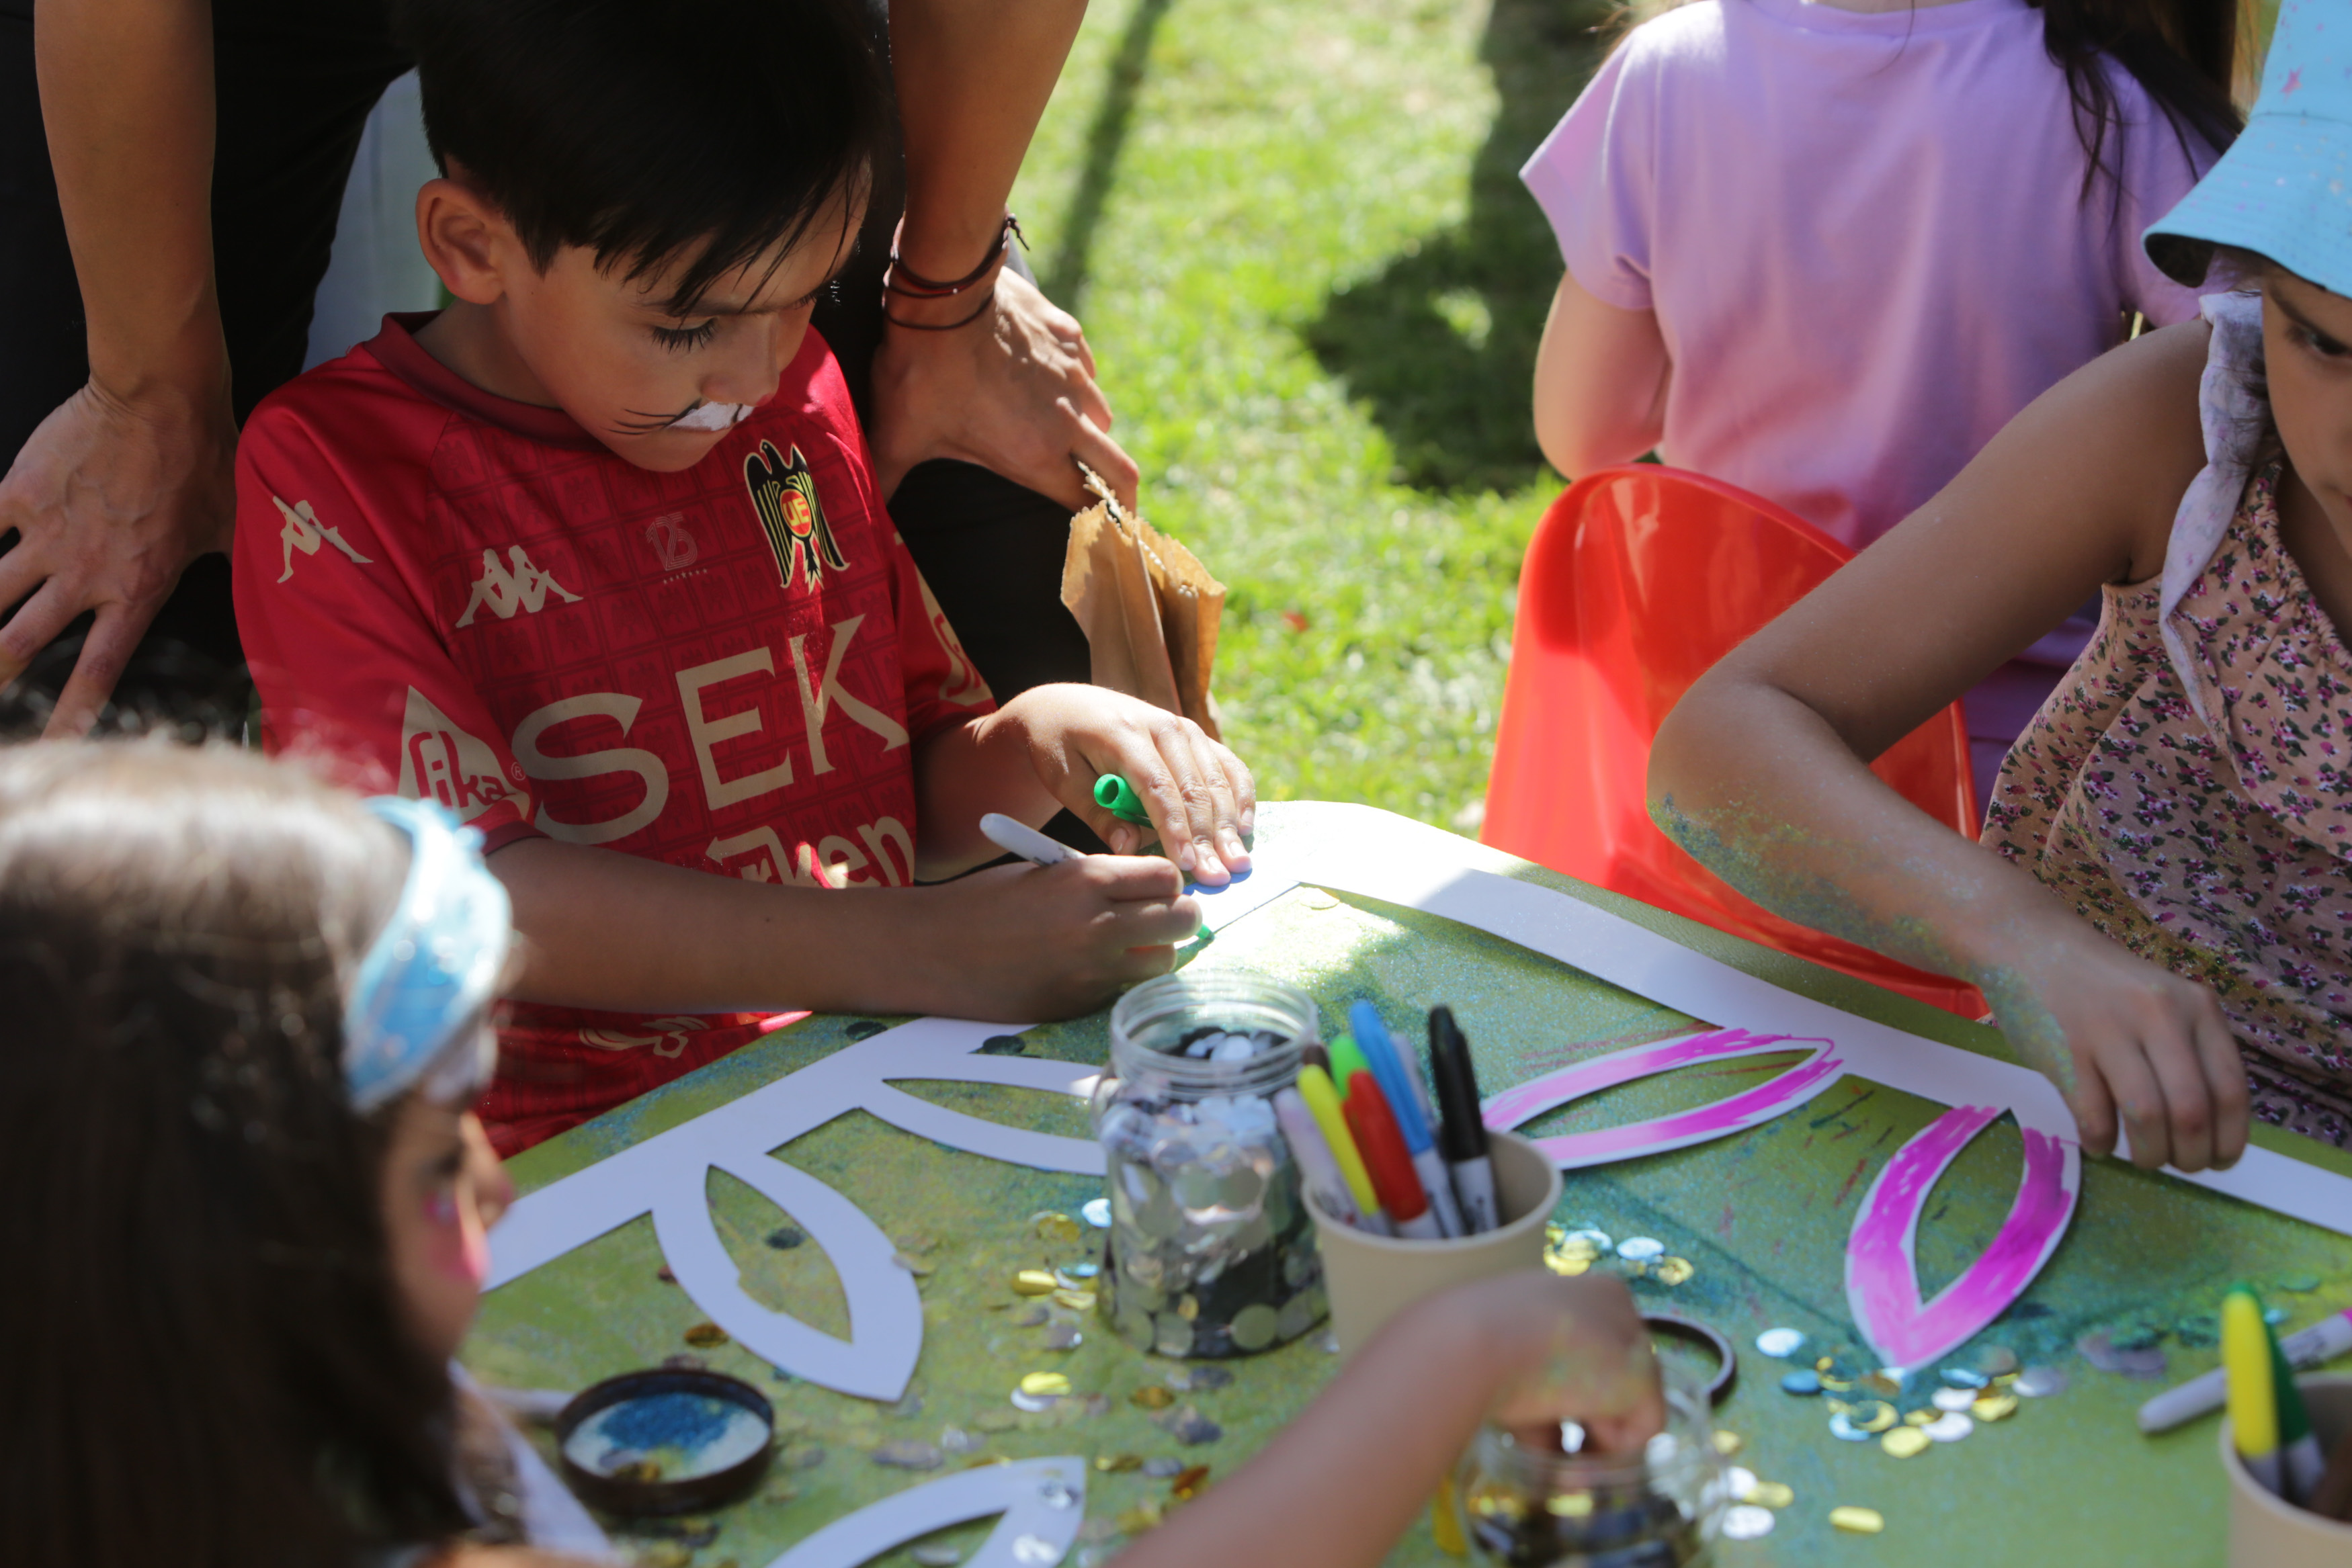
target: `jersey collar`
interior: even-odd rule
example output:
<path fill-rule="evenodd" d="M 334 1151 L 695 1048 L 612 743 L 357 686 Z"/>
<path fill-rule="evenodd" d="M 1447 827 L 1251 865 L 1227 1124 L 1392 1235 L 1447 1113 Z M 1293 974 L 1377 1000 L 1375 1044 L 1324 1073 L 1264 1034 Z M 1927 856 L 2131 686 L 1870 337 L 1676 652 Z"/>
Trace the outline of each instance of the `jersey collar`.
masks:
<path fill-rule="evenodd" d="M 387 314 L 378 335 L 362 346 L 386 369 L 423 396 L 455 412 L 532 440 L 564 447 L 598 448 L 603 444 L 561 409 L 536 406 L 499 396 L 474 385 L 440 362 L 416 342 L 414 334 L 438 315 L 437 311 Z"/>

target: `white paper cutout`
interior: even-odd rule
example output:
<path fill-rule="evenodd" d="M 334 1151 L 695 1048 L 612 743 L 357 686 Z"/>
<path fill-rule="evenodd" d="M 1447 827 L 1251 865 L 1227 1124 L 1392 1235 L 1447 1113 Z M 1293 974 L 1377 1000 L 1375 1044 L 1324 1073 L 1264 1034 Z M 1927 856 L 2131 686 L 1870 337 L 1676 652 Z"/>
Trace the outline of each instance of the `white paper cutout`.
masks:
<path fill-rule="evenodd" d="M 981 1467 L 926 1482 L 875 1502 L 817 1531 L 772 1561 L 767 1568 L 858 1568 L 882 1553 L 942 1529 L 991 1514 L 1003 1516 L 985 1542 L 965 1562 L 961 1568 L 1051 1568 L 1069 1552 L 1084 1518 L 1086 1462 L 1078 1457 L 1064 1456 Z"/>
<path fill-rule="evenodd" d="M 1279 813 L 1280 836 L 1249 875 L 1221 890 L 1196 889 L 1210 925 L 1220 930 L 1302 883 L 1376 899 L 1452 919 L 1559 960 L 1623 989 L 1697 1019 L 1727 1020 L 1754 1031 L 1833 1039 L 1850 1073 L 1948 1105 L 1989 1105 L 2012 1112 L 2021 1127 L 2075 1140 L 2072 1116 L 2049 1080 L 2028 1068 L 1930 1040 L 1799 996 L 1577 898 L 1507 876 L 1522 862 L 1435 828 L 1371 808 L 1324 802 L 1291 802 L 1262 808 Z M 2274 1151 L 2252 1146 L 2230 1171 L 2166 1174 L 2339 1233 L 2352 1236 L 2352 1178 Z"/>
<path fill-rule="evenodd" d="M 739 1343 L 793 1375 L 844 1393 L 887 1402 L 900 1396 L 919 1358 L 922 1337 L 921 1301 L 912 1276 L 893 1262 L 893 1243 L 849 1197 L 766 1152 L 856 1108 L 940 1144 L 1006 1162 L 1098 1176 L 1105 1166 L 1098 1144 L 1007 1126 L 940 1106 L 890 1086 L 891 1080 L 991 1083 L 1084 1098 L 1100 1070 L 1087 1064 L 978 1053 L 982 1042 L 1013 1028 L 934 1018 L 885 1031 L 554 1183 L 516 1202 L 492 1235 L 491 1290 L 644 1214 L 652 1213 L 663 1254 L 681 1289 Z M 828 1256 L 847 1300 L 852 1333 L 845 1342 L 758 1303 L 740 1288 L 739 1271 L 716 1233 L 708 1207 L 709 1172 L 717 1168 L 738 1177 L 791 1213 Z"/>

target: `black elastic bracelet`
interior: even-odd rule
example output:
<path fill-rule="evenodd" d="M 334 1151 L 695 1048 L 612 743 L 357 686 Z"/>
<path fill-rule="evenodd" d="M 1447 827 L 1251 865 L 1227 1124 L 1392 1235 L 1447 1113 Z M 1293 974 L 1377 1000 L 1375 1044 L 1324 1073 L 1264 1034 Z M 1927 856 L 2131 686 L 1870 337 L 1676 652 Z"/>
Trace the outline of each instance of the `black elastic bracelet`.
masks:
<path fill-rule="evenodd" d="M 1645 1323 L 1654 1331 L 1701 1345 L 1713 1352 L 1720 1364 L 1706 1390 L 1710 1405 L 1719 1405 L 1729 1392 L 1737 1374 L 1737 1354 L 1728 1338 L 1712 1327 L 1679 1314 L 1664 1312 L 1646 1311 L 1642 1314 Z"/>
<path fill-rule="evenodd" d="M 904 329 L 938 332 L 953 330 L 971 324 L 987 313 L 994 303 L 992 287 L 973 311 L 965 317 L 949 323 L 918 323 L 903 320 L 890 314 L 886 307 L 883 312 L 885 321 Z"/>
<path fill-rule="evenodd" d="M 914 271 L 901 258 L 894 244 L 883 283 L 887 291 L 915 298 L 951 298 L 979 284 L 1000 262 L 1011 239 L 1018 238 L 1024 249 L 1030 248 L 1015 215 L 1008 211 L 994 244 L 976 267 L 961 278 L 950 283 L 929 278 Z"/>

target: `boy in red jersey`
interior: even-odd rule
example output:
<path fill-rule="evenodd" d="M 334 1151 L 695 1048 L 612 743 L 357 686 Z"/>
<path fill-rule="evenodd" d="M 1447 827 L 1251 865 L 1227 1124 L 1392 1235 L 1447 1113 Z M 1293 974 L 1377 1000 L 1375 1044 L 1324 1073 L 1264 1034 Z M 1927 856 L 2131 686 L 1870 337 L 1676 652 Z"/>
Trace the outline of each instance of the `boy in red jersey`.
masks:
<path fill-rule="evenodd" d="M 445 172 L 418 195 L 419 238 L 455 301 L 437 315 L 390 319 L 379 338 L 273 394 L 246 425 L 239 454 L 235 594 L 271 749 L 359 758 L 382 788 L 439 800 L 479 829 L 513 900 L 526 956 L 484 1118 L 509 1154 L 737 1048 L 790 1008 L 1030 1019 L 1085 1011 L 1122 985 L 1162 970 L 1199 923 L 1178 868 L 1212 885 L 1245 868 L 1254 785 L 1234 755 L 1183 719 L 1093 686 L 1040 686 L 995 709 L 895 534 L 832 355 L 806 321 L 856 227 L 877 120 L 875 68 L 846 0 L 420 0 L 409 12 L 434 151 Z M 1092 779 L 1110 770 L 1134 781 L 1175 862 L 1116 853 L 915 887 L 993 857 L 976 823 L 990 810 L 1037 824 L 1067 805 L 1124 852 L 1142 839 L 1092 804 Z"/>

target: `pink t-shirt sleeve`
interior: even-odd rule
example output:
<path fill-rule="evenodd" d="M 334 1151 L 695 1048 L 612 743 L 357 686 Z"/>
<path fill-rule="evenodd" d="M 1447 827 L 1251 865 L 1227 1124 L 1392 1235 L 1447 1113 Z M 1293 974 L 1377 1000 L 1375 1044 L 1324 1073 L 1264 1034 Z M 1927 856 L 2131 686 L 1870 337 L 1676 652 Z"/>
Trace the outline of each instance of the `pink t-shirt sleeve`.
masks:
<path fill-rule="evenodd" d="M 2165 217 L 2219 156 L 2191 131 L 2179 132 L 2120 67 L 2113 70 L 2133 118 L 2125 136 L 2123 199 L 2115 226 L 2118 288 L 2129 309 L 2137 309 L 2156 328 L 2195 319 L 2199 313 L 2199 291 L 2175 283 L 2148 261 L 2141 237 L 2147 227 Z"/>
<path fill-rule="evenodd" d="M 1651 265 L 1656 180 L 1651 130 L 1654 110 L 1652 72 L 1642 68 L 1643 40 L 1638 30 L 1607 60 L 1566 115 L 1521 171 L 1522 180 L 1543 210 L 1555 234 L 1568 270 L 1583 289 L 1604 303 L 1626 310 L 1652 309 Z"/>

